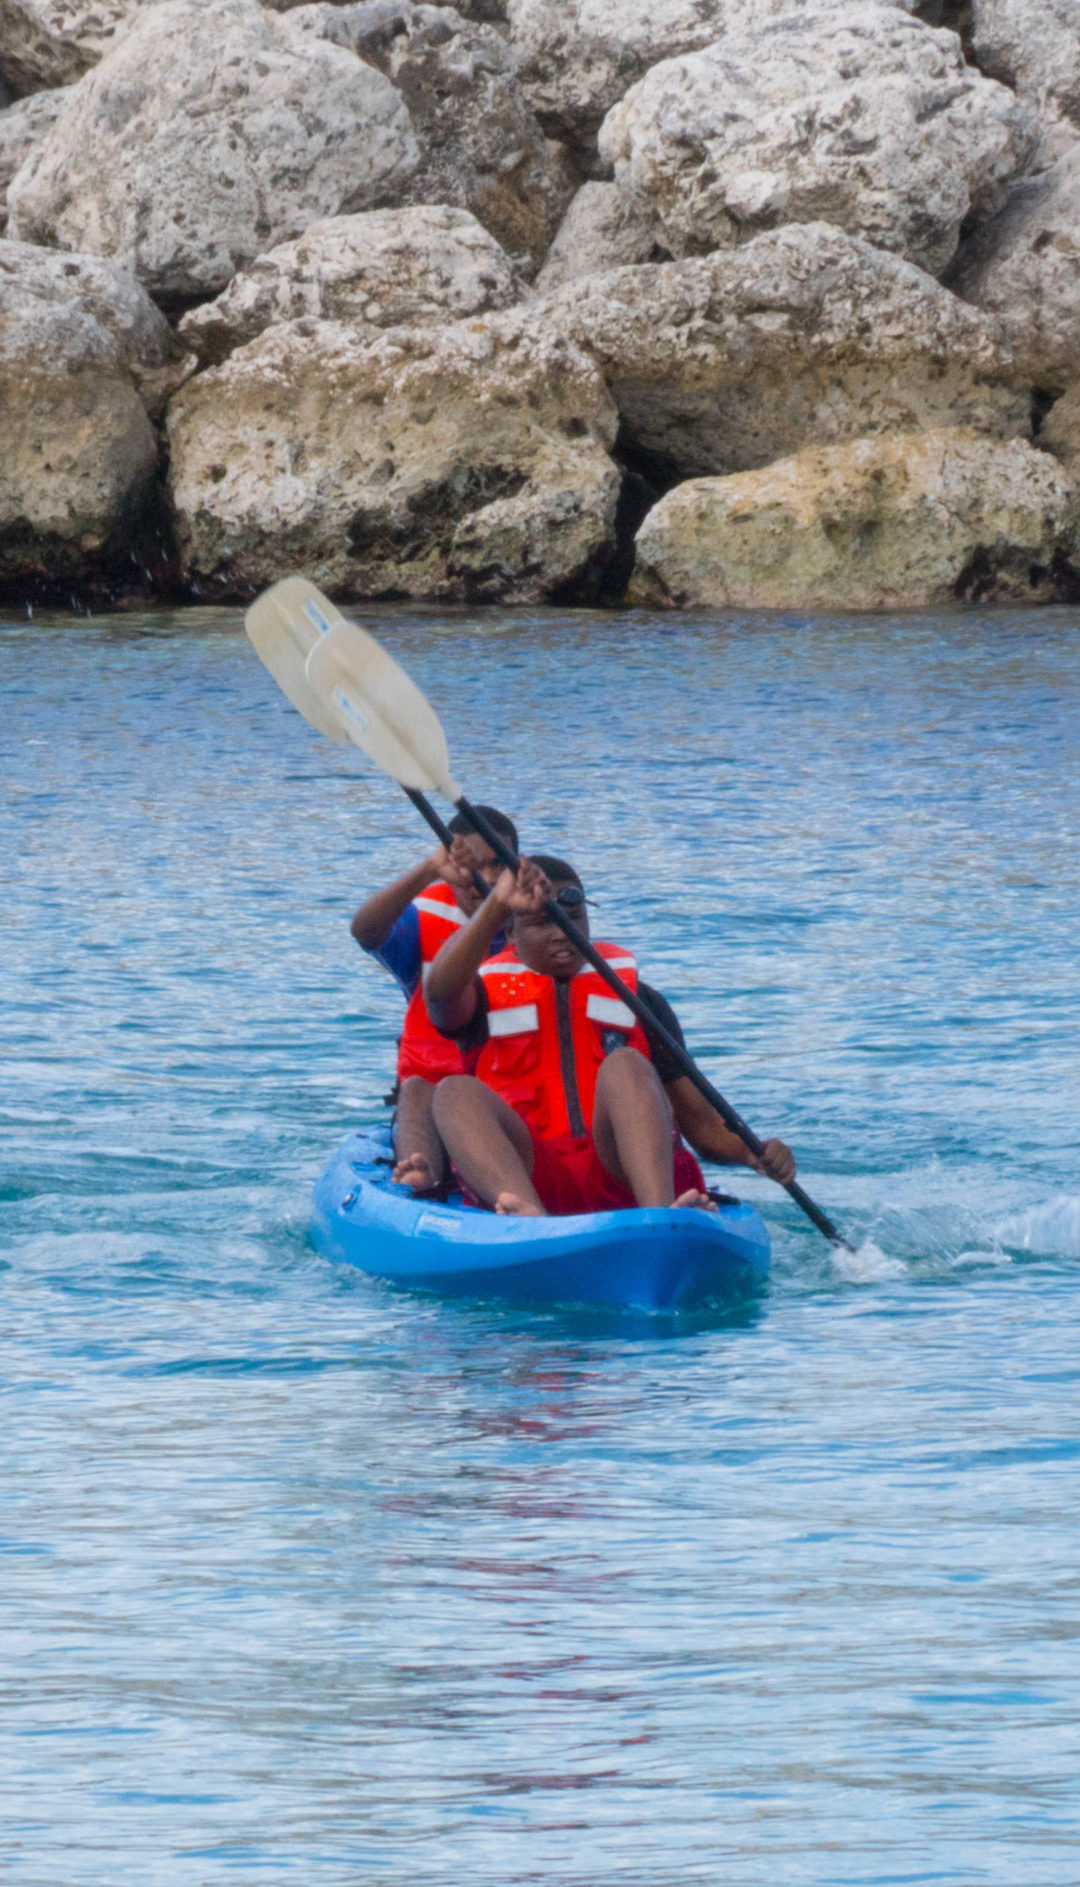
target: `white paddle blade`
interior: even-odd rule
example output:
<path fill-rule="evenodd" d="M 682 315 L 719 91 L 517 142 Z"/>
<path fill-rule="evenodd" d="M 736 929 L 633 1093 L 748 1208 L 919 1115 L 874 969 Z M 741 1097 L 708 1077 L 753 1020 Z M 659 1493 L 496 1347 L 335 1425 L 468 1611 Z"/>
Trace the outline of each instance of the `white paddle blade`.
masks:
<path fill-rule="evenodd" d="M 305 664 L 312 647 L 345 619 L 308 580 L 295 575 L 278 582 L 258 598 L 245 615 L 245 629 L 259 656 L 291 703 L 319 732 L 340 743 L 350 736 L 324 701 L 312 689 L 306 677 Z"/>
<path fill-rule="evenodd" d="M 438 791 L 454 802 L 461 796 L 461 788 L 450 778 L 448 751 L 444 732 L 436 714 L 418 687 L 368 632 L 341 620 L 314 644 L 307 658 L 306 673 L 309 688 L 343 725 L 350 739 L 380 767 L 405 787 L 424 792 Z"/>

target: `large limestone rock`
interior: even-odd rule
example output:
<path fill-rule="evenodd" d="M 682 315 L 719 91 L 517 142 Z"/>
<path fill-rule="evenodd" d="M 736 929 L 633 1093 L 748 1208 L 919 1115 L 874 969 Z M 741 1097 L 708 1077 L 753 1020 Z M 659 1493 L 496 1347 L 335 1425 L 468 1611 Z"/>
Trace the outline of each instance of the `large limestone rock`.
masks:
<path fill-rule="evenodd" d="M 651 220 L 628 201 L 614 183 L 588 180 L 575 194 L 536 281 L 537 292 L 549 292 L 580 278 L 652 260 L 671 260 L 670 255 L 658 246 Z"/>
<path fill-rule="evenodd" d="M 1080 384 L 1070 388 L 1052 407 L 1039 434 L 1039 446 L 1051 453 L 1061 462 L 1070 476 L 1080 484 Z"/>
<path fill-rule="evenodd" d="M 668 479 L 756 467 L 811 443 L 829 443 L 881 431 L 912 431 L 962 423 L 996 435 L 1028 430 L 1028 391 L 1011 385 L 1008 356 L 997 347 L 991 324 L 912 265 L 825 225 L 798 225 L 759 236 L 736 251 L 664 265 L 629 268 L 571 284 L 538 306 L 535 317 L 568 334 L 593 355 L 617 400 L 625 444 L 658 457 Z"/>
<path fill-rule="evenodd" d="M 753 231 L 795 222 L 830 221 L 939 275 L 955 253 L 962 223 L 971 213 L 991 213 L 1036 144 L 1036 124 L 1010 91 L 967 67 L 957 37 L 871 0 L 854 0 L 851 5 L 791 12 L 745 33 L 730 32 L 708 49 L 657 65 L 609 114 L 600 133 L 600 154 L 613 165 L 617 184 L 654 221 L 659 238 L 673 255 L 700 254 L 744 240 Z"/>
<path fill-rule="evenodd" d="M 189 312 L 180 322 L 180 333 L 204 362 L 215 364 L 274 324 L 307 317 L 340 322 L 369 337 L 377 330 L 399 325 L 430 326 L 509 306 L 519 299 L 522 287 L 504 251 L 468 212 L 439 204 L 324 219 L 311 224 L 300 238 L 271 250 L 236 277 L 220 297 Z"/>
<path fill-rule="evenodd" d="M 1080 144 L 1079 140 L 1049 171 L 1019 182 L 1000 216 L 978 229 L 957 258 L 948 280 L 957 293 L 1001 322 L 1019 370 L 1037 387 L 1059 393 L 1080 374 Z"/>
<path fill-rule="evenodd" d="M 631 598 L 638 603 L 724 608 L 870 609 L 937 606 L 958 599 L 1031 602 L 1080 595 L 1080 537 L 1077 489 L 1052 459 L 1021 441 L 992 441 L 968 429 L 945 429 L 925 434 L 866 439 L 823 450 L 810 450 L 748 474 L 688 482 L 669 493 L 648 516 L 638 534 Z"/>
<path fill-rule="evenodd" d="M 65 87 L 77 80 L 107 52 L 132 19 L 143 0 L 0 0 L 0 75 L 17 97 L 47 88 Z"/>
<path fill-rule="evenodd" d="M 730 31 L 746 31 L 771 18 L 800 10 L 808 0 L 507 0 L 510 34 L 523 86 L 542 124 L 554 135 L 589 151 L 605 113 L 658 62 L 710 45 Z M 881 4 L 908 7 L 908 0 L 880 0 Z"/>
<path fill-rule="evenodd" d="M 1010 85 L 1044 117 L 1060 116 L 1080 127 L 1080 11 L 1075 0 L 974 0 L 972 30 L 975 54 L 982 71 Z"/>
<path fill-rule="evenodd" d="M 0 237 L 6 230 L 8 217 L 6 196 L 8 188 L 14 176 L 60 115 L 68 96 L 67 87 L 56 90 L 41 92 L 13 103 L 0 112 Z"/>
<path fill-rule="evenodd" d="M 609 454 L 616 419 L 601 378 L 587 357 L 552 331 L 530 327 L 521 310 L 439 328 L 393 331 L 366 343 L 341 325 L 306 321 L 278 326 L 185 386 L 169 410 L 172 489 L 185 568 L 200 592 L 242 595 L 298 567 L 337 595 L 526 601 L 556 597 L 570 586 L 587 591 L 611 544 L 618 476 Z"/>
<path fill-rule="evenodd" d="M 385 73 L 406 103 L 420 147 L 420 162 L 404 195 L 413 203 L 440 202 L 468 208 L 510 254 L 535 267 L 543 260 L 575 186 L 563 155 L 546 140 L 517 81 L 514 57 L 503 36 L 496 29 L 470 21 L 450 6 L 412 5 L 409 0 L 368 0 L 367 4 L 336 6 L 323 1 L 288 15 L 291 29 L 327 36 Z"/>
<path fill-rule="evenodd" d="M 342 48 L 289 29 L 289 18 L 267 14 L 252 0 L 168 0 L 145 8 L 113 51 L 73 89 L 63 114 L 13 181 L 8 195 L 11 233 L 27 240 L 114 257 L 161 297 L 196 296 L 217 291 L 258 254 L 299 232 L 319 216 L 364 209 L 400 191 L 419 160 L 416 142 L 403 101 L 386 78 Z"/>
<path fill-rule="evenodd" d="M 169 328 L 139 286 L 117 266 L 90 256 L 52 254 L 14 241 L 0 241 L 0 425 L 5 447 L 0 459 L 0 583 L 48 593 L 108 577 L 111 570 L 130 571 L 132 550 L 151 497 L 157 462 L 157 439 L 146 409 L 169 374 L 173 350 Z"/>

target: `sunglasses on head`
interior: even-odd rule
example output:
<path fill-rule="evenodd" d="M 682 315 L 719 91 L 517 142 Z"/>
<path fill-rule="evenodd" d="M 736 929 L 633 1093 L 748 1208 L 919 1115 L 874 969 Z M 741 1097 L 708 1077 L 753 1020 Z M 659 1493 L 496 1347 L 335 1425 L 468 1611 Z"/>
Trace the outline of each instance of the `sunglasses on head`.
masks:
<path fill-rule="evenodd" d="M 553 896 L 553 901 L 569 913 L 578 912 L 586 905 L 588 901 L 584 893 L 578 886 L 571 884 L 564 884 Z"/>

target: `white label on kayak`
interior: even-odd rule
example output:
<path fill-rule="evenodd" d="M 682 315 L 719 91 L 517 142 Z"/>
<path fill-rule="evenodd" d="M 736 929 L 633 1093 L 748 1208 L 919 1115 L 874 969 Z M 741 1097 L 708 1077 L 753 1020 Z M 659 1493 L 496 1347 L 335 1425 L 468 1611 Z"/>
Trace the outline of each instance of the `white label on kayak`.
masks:
<path fill-rule="evenodd" d="M 586 1003 L 586 1013 L 588 1018 L 606 1025 L 631 1030 L 634 1025 L 634 1016 L 628 1006 L 615 998 L 589 994 Z"/>
<path fill-rule="evenodd" d="M 501 1037 L 539 1030 L 539 1017 L 537 1004 L 528 1003 L 509 1008 L 489 1012 L 487 1020 L 489 1037 Z"/>
<path fill-rule="evenodd" d="M 426 1235 L 455 1238 L 459 1236 L 462 1230 L 462 1221 L 454 1215 L 427 1209 L 417 1220 L 414 1230 L 414 1236 Z"/>

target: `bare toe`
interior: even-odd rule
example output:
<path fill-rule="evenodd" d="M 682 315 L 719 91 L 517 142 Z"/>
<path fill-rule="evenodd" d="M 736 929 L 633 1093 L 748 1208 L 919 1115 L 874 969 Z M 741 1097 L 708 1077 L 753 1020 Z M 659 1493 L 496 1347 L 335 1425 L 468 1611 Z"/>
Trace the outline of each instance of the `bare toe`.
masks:
<path fill-rule="evenodd" d="M 544 1209 L 538 1204 L 522 1200 L 519 1196 L 509 1192 L 501 1192 L 496 1199 L 494 1209 L 496 1214 L 511 1216 L 545 1216 Z"/>
<path fill-rule="evenodd" d="M 710 1198 L 708 1194 L 696 1189 L 692 1189 L 685 1192 L 675 1199 L 674 1206 L 682 1208 L 687 1207 L 715 1213 L 718 1209 L 716 1202 Z"/>
<path fill-rule="evenodd" d="M 425 1192 L 433 1189 L 436 1184 L 436 1176 L 430 1164 L 423 1155 L 413 1154 L 398 1161 L 393 1170 L 393 1179 L 395 1183 L 405 1186 L 416 1192 Z"/>

